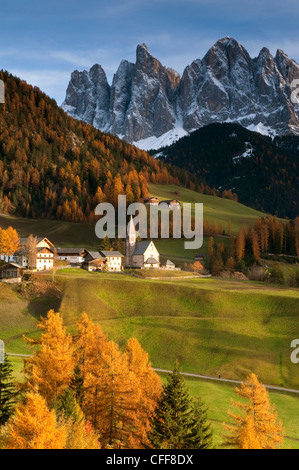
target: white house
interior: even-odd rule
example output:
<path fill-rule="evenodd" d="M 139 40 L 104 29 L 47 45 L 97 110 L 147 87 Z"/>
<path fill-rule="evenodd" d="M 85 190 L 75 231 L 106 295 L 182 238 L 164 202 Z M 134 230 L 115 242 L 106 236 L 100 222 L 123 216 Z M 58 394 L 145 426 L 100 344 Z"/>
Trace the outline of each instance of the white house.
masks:
<path fill-rule="evenodd" d="M 110 272 L 115 271 L 120 272 L 118 271 L 122 271 L 122 260 L 123 256 L 120 252 L 116 251 L 100 251 L 100 255 L 101 254 L 106 258 L 105 263 L 106 270 Z"/>
<path fill-rule="evenodd" d="M 54 245 L 50 242 L 48 238 L 44 237 L 37 238 L 36 251 L 36 265 L 35 267 L 37 271 L 50 270 L 53 268 L 54 255 L 53 251 Z M 27 268 L 29 264 L 29 259 L 28 252 L 27 254 L 25 248 L 28 238 L 20 238 L 20 247 L 18 251 L 13 255 L 17 263 L 23 268 Z"/>
<path fill-rule="evenodd" d="M 149 197 L 143 200 L 143 201 L 145 205 L 159 205 L 160 201 L 159 198 L 155 197 Z"/>
<path fill-rule="evenodd" d="M 174 199 L 172 200 L 164 200 L 159 202 L 159 206 L 162 205 L 166 205 L 168 208 L 173 209 L 179 209 L 180 207 L 180 202 L 178 200 Z"/>
<path fill-rule="evenodd" d="M 71 264 L 80 264 L 84 262 L 84 257 L 85 249 L 83 248 L 76 248 L 70 247 L 72 248 L 57 248 L 57 253 L 60 260 L 63 261 L 69 262 Z"/>

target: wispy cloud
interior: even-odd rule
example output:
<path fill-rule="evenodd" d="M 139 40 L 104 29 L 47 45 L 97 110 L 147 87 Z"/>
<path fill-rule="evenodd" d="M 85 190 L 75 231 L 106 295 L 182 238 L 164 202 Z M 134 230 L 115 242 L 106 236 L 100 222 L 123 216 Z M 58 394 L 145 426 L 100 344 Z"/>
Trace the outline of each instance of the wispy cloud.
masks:
<path fill-rule="evenodd" d="M 42 91 L 48 94 L 51 98 L 55 98 L 60 105 L 65 96 L 65 92 L 70 76 L 68 72 L 63 72 L 60 70 L 41 70 L 15 69 L 11 69 L 10 72 L 15 75 L 26 81 L 28 84 L 39 87 Z"/>

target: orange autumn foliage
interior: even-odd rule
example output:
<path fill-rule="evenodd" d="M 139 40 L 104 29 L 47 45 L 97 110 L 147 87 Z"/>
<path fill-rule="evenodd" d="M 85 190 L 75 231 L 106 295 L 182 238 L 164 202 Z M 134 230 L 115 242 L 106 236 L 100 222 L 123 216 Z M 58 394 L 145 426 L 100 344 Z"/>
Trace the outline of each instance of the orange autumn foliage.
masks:
<path fill-rule="evenodd" d="M 4 448 L 9 449 L 64 449 L 67 435 L 65 427 L 58 425 L 54 410 L 50 411 L 47 406 L 44 398 L 37 393 L 30 392 L 27 396 L 25 404 L 20 404 L 17 408 L 14 415 L 8 423 L 7 436 Z"/>
<path fill-rule="evenodd" d="M 283 442 L 284 432 L 281 421 L 277 420 L 277 414 L 274 407 L 270 402 L 269 395 L 264 385 L 259 382 L 256 374 L 250 374 L 240 388 L 236 388 L 235 391 L 238 396 L 249 400 L 249 402 L 232 402 L 235 407 L 243 410 L 243 415 L 238 415 L 229 411 L 228 414 L 235 422 L 235 426 L 224 424 L 224 426 L 229 432 L 225 439 L 224 445 L 240 449 L 274 449 L 282 446 Z"/>
<path fill-rule="evenodd" d="M 18 250 L 19 246 L 19 238 L 16 230 L 10 226 L 5 230 L 0 228 L 0 254 L 2 254 L 6 256 L 9 256 L 13 254 Z"/>
<path fill-rule="evenodd" d="M 24 338 L 33 346 L 38 345 L 39 349 L 34 352 L 34 356 L 25 362 L 25 375 L 27 379 L 27 385 L 29 388 L 39 392 L 46 400 L 49 405 L 62 394 L 65 389 L 69 386 L 73 372 L 75 363 L 74 355 L 74 349 L 71 336 L 66 333 L 66 329 L 63 324 L 63 320 L 59 313 L 55 313 L 51 309 L 45 317 L 36 326 L 43 331 L 39 341 L 35 341 L 27 338 Z"/>

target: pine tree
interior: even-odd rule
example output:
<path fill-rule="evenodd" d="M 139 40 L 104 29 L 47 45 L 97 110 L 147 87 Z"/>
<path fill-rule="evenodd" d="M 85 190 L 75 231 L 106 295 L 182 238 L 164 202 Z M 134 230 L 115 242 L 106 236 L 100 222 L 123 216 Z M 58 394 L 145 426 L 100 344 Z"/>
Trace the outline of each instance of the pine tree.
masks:
<path fill-rule="evenodd" d="M 186 388 L 183 376 L 179 373 L 178 363 L 176 363 L 174 370 L 167 378 L 167 384 L 163 386 L 161 397 L 158 402 L 152 422 L 152 428 L 149 434 L 149 438 L 154 448 L 161 449 L 182 449 L 207 448 L 210 444 L 210 432 L 206 422 L 206 412 L 192 401 Z"/>
<path fill-rule="evenodd" d="M 124 254 L 124 243 L 120 238 L 116 238 L 114 242 L 113 243 L 113 248 L 114 250 L 120 252 L 118 253 Z"/>
<path fill-rule="evenodd" d="M 111 243 L 109 238 L 107 234 L 102 241 L 100 245 L 100 250 L 103 251 L 110 251 L 111 249 Z"/>
<path fill-rule="evenodd" d="M 233 402 L 233 405 L 243 411 L 242 415 L 238 415 L 228 412 L 230 418 L 235 420 L 235 426 L 224 424 L 225 429 L 229 431 L 230 434 L 226 436 L 223 445 L 240 449 L 274 449 L 281 446 L 283 443 L 284 430 L 281 422 L 277 420 L 277 414 L 274 407 L 270 402 L 269 395 L 264 385 L 259 382 L 256 374 L 250 374 L 240 388 L 235 389 L 236 394 L 241 397 L 249 399 L 249 403 Z"/>
<path fill-rule="evenodd" d="M 208 422 L 208 411 L 202 400 L 199 397 L 194 400 L 193 410 L 195 419 L 197 424 L 196 428 L 196 433 L 194 437 L 194 448 L 201 449 L 208 449 L 212 448 L 212 439 L 213 433 L 210 426 Z"/>
<path fill-rule="evenodd" d="M 64 426 L 67 432 L 67 436 L 65 448 L 68 449 L 99 449 L 100 447 L 98 437 L 95 433 L 90 423 L 86 420 L 80 407 L 76 400 L 74 393 L 71 389 L 67 389 L 60 398 L 56 400 L 54 408 L 60 424 Z"/>
<path fill-rule="evenodd" d="M 16 403 L 16 398 L 18 393 L 14 385 L 12 373 L 13 373 L 13 368 L 9 360 L 7 355 L 5 353 L 4 358 L 4 363 L 0 363 L 0 425 L 5 424 L 8 420 L 13 412 L 14 407 Z"/>

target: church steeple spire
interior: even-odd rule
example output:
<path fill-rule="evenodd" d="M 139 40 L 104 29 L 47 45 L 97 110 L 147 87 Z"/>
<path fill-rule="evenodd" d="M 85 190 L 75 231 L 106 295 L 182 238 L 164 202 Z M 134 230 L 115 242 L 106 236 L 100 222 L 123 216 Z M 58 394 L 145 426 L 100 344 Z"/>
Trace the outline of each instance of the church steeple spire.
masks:
<path fill-rule="evenodd" d="M 135 250 L 136 244 L 136 232 L 135 227 L 133 221 L 132 215 L 131 214 L 130 219 L 130 220 L 127 227 L 126 250 L 126 264 L 129 268 L 132 264 L 132 256 Z"/>
<path fill-rule="evenodd" d="M 135 245 L 136 241 L 136 232 L 135 227 L 133 221 L 132 214 L 130 217 L 130 220 L 128 224 L 127 235 L 127 239 L 129 244 L 131 245 Z"/>

